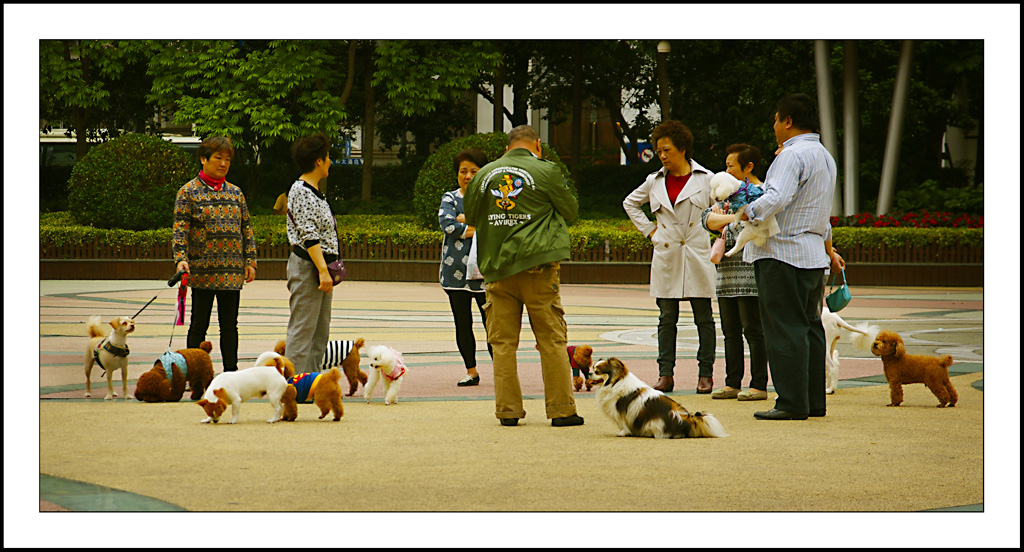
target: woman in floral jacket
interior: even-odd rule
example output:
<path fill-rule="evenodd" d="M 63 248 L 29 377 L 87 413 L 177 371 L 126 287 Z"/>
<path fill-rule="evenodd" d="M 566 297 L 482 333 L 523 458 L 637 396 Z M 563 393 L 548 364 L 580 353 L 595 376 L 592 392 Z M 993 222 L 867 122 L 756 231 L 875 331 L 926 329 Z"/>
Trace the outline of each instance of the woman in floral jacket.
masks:
<path fill-rule="evenodd" d="M 448 296 L 456 327 L 456 341 L 467 370 L 467 375 L 458 382 L 457 386 L 474 386 L 479 384 L 480 378 L 476 366 L 476 340 L 473 332 L 472 301 L 476 301 L 486 328 L 486 320 L 482 308 L 485 302 L 485 295 L 482 279 L 469 279 L 467 272 L 467 259 L 472 245 L 475 228 L 465 223 L 463 198 L 468 184 L 477 171 L 488 162 L 483 152 L 475 149 L 465 149 L 456 154 L 453 161 L 459 188 L 443 193 L 438 214 L 439 223 L 444 235 L 439 276 L 441 285 Z M 492 347 L 488 344 L 489 354 Z"/>

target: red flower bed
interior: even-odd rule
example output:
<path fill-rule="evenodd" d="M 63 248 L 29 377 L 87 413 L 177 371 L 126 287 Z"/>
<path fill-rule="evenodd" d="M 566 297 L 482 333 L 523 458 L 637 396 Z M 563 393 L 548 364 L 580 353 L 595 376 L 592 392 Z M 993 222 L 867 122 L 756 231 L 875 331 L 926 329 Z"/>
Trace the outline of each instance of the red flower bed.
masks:
<path fill-rule="evenodd" d="M 876 216 L 870 213 L 863 213 L 847 216 L 834 216 L 830 217 L 832 227 L 906 227 L 929 228 L 943 227 L 964 228 L 983 228 L 983 217 L 966 214 L 954 214 L 946 212 L 931 212 L 923 210 L 919 212 L 895 213 L 887 215 Z"/>

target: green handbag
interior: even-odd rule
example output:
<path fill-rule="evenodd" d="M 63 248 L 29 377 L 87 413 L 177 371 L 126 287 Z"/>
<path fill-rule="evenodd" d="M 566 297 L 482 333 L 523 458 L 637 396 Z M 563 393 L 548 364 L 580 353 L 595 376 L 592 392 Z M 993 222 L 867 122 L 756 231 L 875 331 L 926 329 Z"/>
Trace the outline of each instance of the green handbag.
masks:
<path fill-rule="evenodd" d="M 852 298 L 847 285 L 845 275 L 845 269 L 841 269 L 843 281 L 839 288 L 833 291 L 835 274 L 832 274 L 830 280 L 830 291 L 826 299 L 826 303 L 830 311 L 834 313 L 838 312 L 848 305 Z"/>

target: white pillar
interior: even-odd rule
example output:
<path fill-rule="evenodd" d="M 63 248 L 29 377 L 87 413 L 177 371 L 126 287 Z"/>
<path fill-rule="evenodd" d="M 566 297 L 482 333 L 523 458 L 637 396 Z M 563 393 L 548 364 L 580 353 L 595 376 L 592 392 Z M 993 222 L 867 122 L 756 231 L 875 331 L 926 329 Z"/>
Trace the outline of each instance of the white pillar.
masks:
<path fill-rule="evenodd" d="M 905 109 L 908 92 L 913 45 L 913 40 L 904 40 L 902 44 L 897 73 L 885 151 L 883 159 L 882 173 L 876 215 L 886 214 L 890 212 L 893 204 L 896 178 L 899 162 L 900 144 L 905 116 Z"/>
<path fill-rule="evenodd" d="M 824 40 L 815 40 L 814 44 L 820 128 L 820 134 L 823 146 L 832 154 L 834 159 L 838 159 L 837 153 L 835 119 L 831 85 L 830 60 L 828 42 Z M 842 211 L 842 191 L 838 185 L 834 192 L 833 200 L 832 215 L 839 215 Z"/>

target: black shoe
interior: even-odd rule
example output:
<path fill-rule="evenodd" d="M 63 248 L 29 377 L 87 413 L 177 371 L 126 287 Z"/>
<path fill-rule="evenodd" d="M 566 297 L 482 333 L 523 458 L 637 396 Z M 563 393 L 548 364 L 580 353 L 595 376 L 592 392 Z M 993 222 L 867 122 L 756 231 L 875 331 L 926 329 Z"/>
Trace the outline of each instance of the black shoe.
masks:
<path fill-rule="evenodd" d="M 789 412 L 775 408 L 768 411 L 759 411 L 754 413 L 754 417 L 758 419 L 771 420 L 805 420 L 808 416 L 805 414 L 798 414 Z"/>
<path fill-rule="evenodd" d="M 551 422 L 551 426 L 557 427 L 576 426 L 584 424 L 584 419 L 576 414 L 572 414 L 574 415 L 558 418 L 553 418 Z"/>
<path fill-rule="evenodd" d="M 808 415 L 810 417 L 824 417 L 826 414 L 826 409 L 814 409 L 816 410 L 811 410 Z"/>
<path fill-rule="evenodd" d="M 471 377 L 468 374 L 458 382 L 456 386 L 474 386 L 479 385 L 480 379 L 479 375 Z"/>
<path fill-rule="evenodd" d="M 500 422 L 502 426 L 516 426 L 518 422 L 518 418 L 501 418 Z"/>

